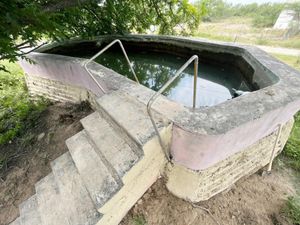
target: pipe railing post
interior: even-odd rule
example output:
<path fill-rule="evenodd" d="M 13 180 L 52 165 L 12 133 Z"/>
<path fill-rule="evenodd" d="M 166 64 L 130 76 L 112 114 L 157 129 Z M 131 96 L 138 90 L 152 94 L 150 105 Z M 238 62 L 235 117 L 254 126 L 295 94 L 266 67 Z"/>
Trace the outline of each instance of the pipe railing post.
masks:
<path fill-rule="evenodd" d="M 193 84 L 194 82 L 193 91 L 193 108 L 197 107 L 196 106 L 197 87 L 198 69 L 198 65 L 199 59 L 197 55 L 194 55 L 178 70 L 174 76 L 165 83 L 163 87 L 162 87 L 154 94 L 152 96 L 149 100 L 147 104 L 147 111 L 150 118 L 151 122 L 158 137 L 159 142 L 166 157 L 169 162 L 170 160 L 170 155 L 162 139 L 152 114 L 151 108 L 156 99 L 175 81 L 190 64 L 194 61 L 194 79 Z"/>
<path fill-rule="evenodd" d="M 195 57 L 194 64 L 194 81 L 193 96 L 193 108 L 196 108 L 196 104 L 197 92 L 197 87 L 198 71 L 198 60 L 199 62 L 198 56 L 196 59 Z"/>
<path fill-rule="evenodd" d="M 278 127 L 277 130 L 276 140 L 275 141 L 271 155 L 270 161 L 268 165 L 267 172 L 270 173 L 272 169 L 273 162 L 275 157 L 276 149 L 278 147 L 279 141 L 281 135 L 282 129 L 282 124 L 280 124 L 276 127 Z"/>
<path fill-rule="evenodd" d="M 119 39 L 116 39 L 105 47 L 103 49 L 93 56 L 88 60 L 84 63 L 84 67 L 86 71 L 87 71 L 89 75 L 94 81 L 101 90 L 102 92 L 106 93 L 106 92 L 99 82 L 96 79 L 91 73 L 88 69 L 87 66 L 87 65 L 95 59 L 102 54 L 112 46 L 116 43 L 118 43 L 119 44 L 122 51 L 128 64 L 131 71 L 134 76 L 135 79 L 138 84 L 139 82 L 139 81 L 135 72 L 130 61 L 128 56 L 122 43 Z"/>

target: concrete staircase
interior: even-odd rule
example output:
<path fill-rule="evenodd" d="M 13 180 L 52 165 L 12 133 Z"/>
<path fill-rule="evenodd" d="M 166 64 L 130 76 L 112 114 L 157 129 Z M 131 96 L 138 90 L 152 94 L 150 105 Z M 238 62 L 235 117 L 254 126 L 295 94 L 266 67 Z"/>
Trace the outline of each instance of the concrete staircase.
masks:
<path fill-rule="evenodd" d="M 36 194 L 20 205 L 20 217 L 10 224 L 12 225 L 102 225 L 118 224 L 134 204 L 157 179 L 165 163 L 165 159 L 155 134 L 144 104 L 130 96 L 113 92 L 102 97 L 97 100 L 97 111 L 82 120 L 83 130 L 66 141 L 69 151 L 51 163 L 52 172 L 36 184 Z M 170 137 L 170 128 L 158 122 L 162 135 L 166 138 Z M 157 121 L 161 121 L 160 116 L 156 115 Z"/>

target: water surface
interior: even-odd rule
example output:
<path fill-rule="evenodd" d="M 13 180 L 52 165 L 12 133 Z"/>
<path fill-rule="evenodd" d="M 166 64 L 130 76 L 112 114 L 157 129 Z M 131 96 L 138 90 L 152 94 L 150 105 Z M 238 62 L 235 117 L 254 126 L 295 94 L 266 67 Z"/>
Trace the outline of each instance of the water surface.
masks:
<path fill-rule="evenodd" d="M 199 71 L 197 83 L 197 107 L 206 107 L 216 105 L 233 98 L 233 92 L 232 88 L 245 91 L 250 91 L 242 75 L 238 70 L 231 66 L 225 65 L 221 65 L 205 64 L 200 62 L 198 70 Z M 127 53 L 133 65 L 133 67 L 141 84 L 156 91 L 160 89 L 176 72 L 188 59 L 165 53 L 149 52 L 134 52 L 128 51 Z M 193 65 L 190 65 L 182 74 L 163 94 L 172 100 L 180 103 L 191 108 L 193 99 Z M 135 80 L 121 51 L 107 51 L 97 58 L 95 61 L 133 80 Z"/>

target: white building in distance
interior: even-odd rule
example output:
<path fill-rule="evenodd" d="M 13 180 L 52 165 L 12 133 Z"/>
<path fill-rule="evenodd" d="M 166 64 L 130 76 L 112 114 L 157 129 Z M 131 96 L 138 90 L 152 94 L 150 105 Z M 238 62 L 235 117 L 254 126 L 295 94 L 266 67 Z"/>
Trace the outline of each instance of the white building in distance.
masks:
<path fill-rule="evenodd" d="M 291 23 L 295 20 L 296 14 L 297 13 L 293 10 L 283 10 L 279 16 L 274 26 L 272 27 L 275 29 L 281 29 L 286 30 L 284 29 L 289 29 Z"/>

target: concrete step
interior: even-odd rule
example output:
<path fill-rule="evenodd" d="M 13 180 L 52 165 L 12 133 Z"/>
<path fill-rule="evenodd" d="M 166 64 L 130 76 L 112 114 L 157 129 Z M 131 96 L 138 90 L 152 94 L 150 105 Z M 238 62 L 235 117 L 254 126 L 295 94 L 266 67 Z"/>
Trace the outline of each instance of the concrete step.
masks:
<path fill-rule="evenodd" d="M 119 177 L 122 178 L 124 174 L 132 168 L 140 158 L 137 151 L 143 152 L 141 149 L 136 149 L 137 147 L 128 144 L 122 134 L 117 129 L 117 131 L 104 119 L 101 116 L 98 112 L 94 112 L 94 113 L 83 119 L 80 121 L 97 148 L 96 149 L 97 153 L 101 156 L 103 155 L 107 161 L 107 162 L 111 164 Z"/>
<path fill-rule="evenodd" d="M 38 196 L 34 195 L 24 202 L 20 204 L 19 208 L 20 212 L 20 219 L 21 225 L 42 225 L 42 224 L 38 208 L 38 204 L 37 197 Z"/>
<path fill-rule="evenodd" d="M 36 186 L 37 199 L 39 206 L 39 210 L 41 218 L 42 224 L 45 225 L 60 225 L 64 224 L 68 225 L 69 224 L 65 213 L 66 209 L 62 207 L 62 202 L 59 189 L 54 177 L 55 176 L 51 173 L 37 183 Z"/>
<path fill-rule="evenodd" d="M 83 181 L 89 193 L 97 208 L 99 208 L 104 205 L 106 201 L 110 199 L 122 186 L 121 182 L 118 177 L 113 175 L 115 172 L 108 168 L 96 152 L 96 151 L 100 151 L 94 148 L 85 131 L 83 130 L 66 141 L 68 147 L 76 166 Z M 94 126 L 98 126 L 95 123 Z M 105 142 L 105 140 L 102 141 Z"/>
<path fill-rule="evenodd" d="M 60 191 L 62 206 L 65 211 L 67 219 L 70 225 L 94 225 L 101 219 L 101 214 L 97 210 L 80 176 L 69 152 L 67 152 L 52 162 L 51 165 L 54 176 Z"/>
<path fill-rule="evenodd" d="M 136 98 L 126 94 L 122 94 L 116 91 L 109 94 L 107 94 L 98 99 L 97 98 L 97 102 L 101 115 L 107 118 L 108 117 L 115 123 L 119 126 L 132 138 L 138 143 L 142 146 L 155 135 L 155 131 L 152 124 L 149 116 L 147 112 L 146 105 L 141 102 Z M 156 123 L 159 128 L 164 126 L 164 122 L 166 122 L 160 114 L 153 112 L 155 119 Z"/>
<path fill-rule="evenodd" d="M 10 225 L 21 225 L 20 217 L 18 217 L 18 218 L 14 220 L 14 221 L 9 224 Z"/>

